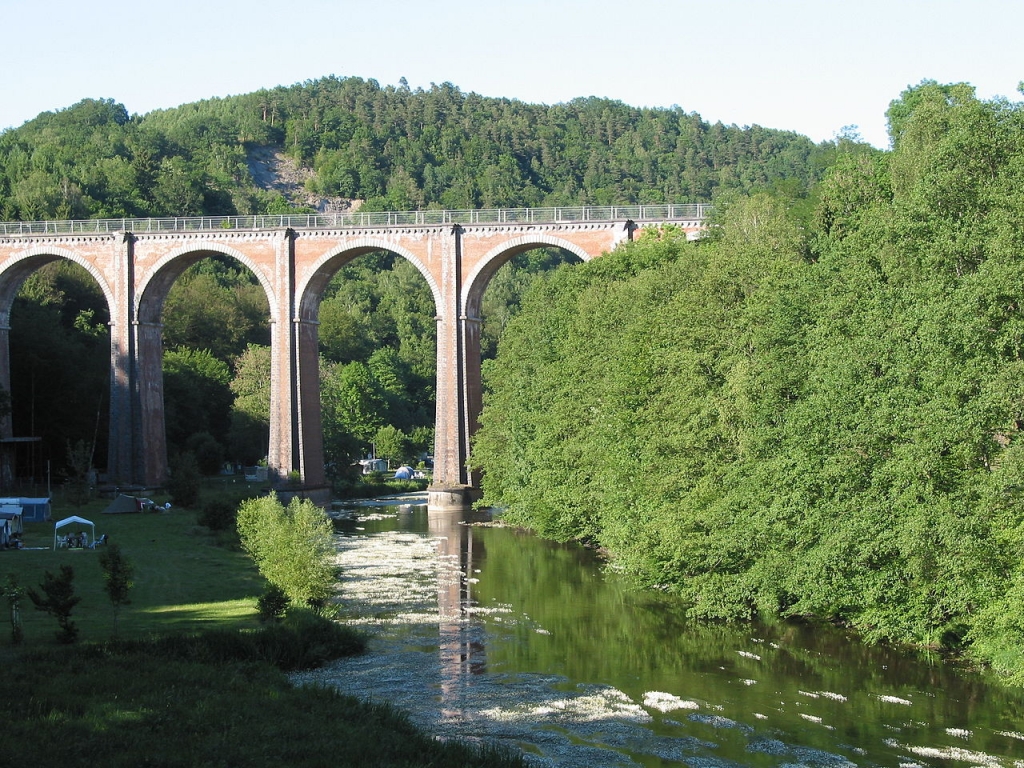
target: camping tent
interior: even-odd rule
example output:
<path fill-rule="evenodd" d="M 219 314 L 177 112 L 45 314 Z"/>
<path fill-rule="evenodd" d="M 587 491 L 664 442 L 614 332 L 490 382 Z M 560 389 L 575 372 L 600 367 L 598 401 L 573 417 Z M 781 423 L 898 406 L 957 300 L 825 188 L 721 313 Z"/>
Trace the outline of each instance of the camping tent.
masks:
<path fill-rule="evenodd" d="M 23 533 L 23 511 L 20 505 L 6 505 L 0 505 L 0 521 L 7 521 L 11 533 Z"/>
<path fill-rule="evenodd" d="M 6 519 L 0 519 L 0 547 L 5 547 L 9 545 L 11 538 L 10 520 Z"/>
<path fill-rule="evenodd" d="M 12 498 L 0 498 L 0 506 L 11 506 L 16 505 L 21 507 L 23 512 L 23 519 L 30 522 L 44 522 L 50 520 L 50 499 L 45 497 L 41 498 L 14 497 Z"/>
<path fill-rule="evenodd" d="M 410 467 L 406 465 L 402 465 L 395 473 L 395 479 L 412 479 L 414 475 L 414 470 Z"/>
<path fill-rule="evenodd" d="M 55 524 L 54 543 L 54 550 L 58 549 L 58 531 L 64 527 L 75 524 L 86 525 L 90 526 L 92 532 L 90 539 L 95 544 L 95 527 L 92 521 L 76 516 L 72 516 L 59 521 Z"/>
<path fill-rule="evenodd" d="M 140 505 L 135 497 L 123 494 L 119 494 L 103 511 L 103 514 L 133 513 L 141 511 Z"/>

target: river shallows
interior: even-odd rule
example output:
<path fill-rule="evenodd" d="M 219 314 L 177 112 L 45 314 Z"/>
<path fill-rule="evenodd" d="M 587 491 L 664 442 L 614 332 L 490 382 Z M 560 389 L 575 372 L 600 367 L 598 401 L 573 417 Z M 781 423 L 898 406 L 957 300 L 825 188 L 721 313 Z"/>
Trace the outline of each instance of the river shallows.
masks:
<path fill-rule="evenodd" d="M 344 572 L 341 595 L 347 621 L 363 627 L 373 635 L 369 654 L 295 677 L 299 681 L 332 685 L 346 693 L 406 708 L 415 723 L 440 736 L 499 741 L 523 749 L 538 765 L 601 766 L 1001 766 L 1024 768 L 1024 692 L 1000 688 L 982 676 L 958 671 L 934 659 L 856 643 L 837 631 L 786 624 L 726 626 L 685 621 L 681 607 L 665 595 L 632 592 L 583 548 L 549 543 L 512 530 L 465 525 L 457 516 L 428 516 L 425 506 L 400 501 L 352 508 L 339 528 L 338 557 Z"/>

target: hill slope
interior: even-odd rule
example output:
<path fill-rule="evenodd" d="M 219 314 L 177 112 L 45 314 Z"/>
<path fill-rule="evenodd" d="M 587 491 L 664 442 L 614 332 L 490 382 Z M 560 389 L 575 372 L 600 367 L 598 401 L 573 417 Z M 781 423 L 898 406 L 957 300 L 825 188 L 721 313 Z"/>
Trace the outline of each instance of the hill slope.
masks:
<path fill-rule="evenodd" d="M 464 93 L 450 84 L 415 90 L 380 86 L 373 80 L 332 77 L 297 85 L 190 104 L 134 117 L 113 100 L 85 100 L 65 110 L 44 113 L 20 127 L 0 133 L 0 218 L 10 220 L 165 215 L 240 214 L 343 207 L 353 200 L 363 200 L 368 209 L 467 208 L 675 201 L 708 201 L 721 190 L 783 189 L 792 197 L 805 194 L 833 158 L 833 144 L 817 145 L 793 132 L 712 124 L 680 109 L 633 108 L 620 102 L 589 98 L 548 106 Z"/>

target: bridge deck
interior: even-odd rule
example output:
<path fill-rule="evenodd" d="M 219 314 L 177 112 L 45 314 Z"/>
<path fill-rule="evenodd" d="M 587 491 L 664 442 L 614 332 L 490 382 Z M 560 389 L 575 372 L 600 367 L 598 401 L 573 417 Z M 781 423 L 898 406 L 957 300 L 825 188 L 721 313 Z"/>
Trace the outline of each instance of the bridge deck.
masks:
<path fill-rule="evenodd" d="M 516 223 L 539 224 L 622 221 L 700 221 L 706 218 L 711 206 L 706 203 L 679 204 L 454 210 L 429 210 L 394 212 L 342 212 L 327 214 L 287 214 L 275 215 L 100 219 L 27 222 L 0 222 L 0 235 L 78 234 L 124 232 L 138 233 L 233 230 L 255 230 L 281 228 L 306 229 L 380 227 L 385 226 L 398 227 Z"/>

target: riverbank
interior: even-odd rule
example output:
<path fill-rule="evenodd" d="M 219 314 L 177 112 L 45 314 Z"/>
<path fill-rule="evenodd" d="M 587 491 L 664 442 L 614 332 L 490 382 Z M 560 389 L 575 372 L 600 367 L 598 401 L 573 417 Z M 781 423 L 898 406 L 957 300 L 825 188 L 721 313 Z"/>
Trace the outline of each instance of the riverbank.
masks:
<path fill-rule="evenodd" d="M 520 758 L 456 742 L 443 743 L 411 725 L 407 717 L 384 703 L 368 704 L 323 688 L 292 685 L 284 670 L 308 668 L 363 649 L 361 634 L 298 610 L 285 623 L 267 628 L 257 621 L 256 598 L 265 587 L 252 562 L 235 547 L 231 533 L 217 533 L 197 524 L 197 512 L 175 508 L 161 513 L 103 515 L 104 500 L 79 508 L 54 507 L 53 521 L 74 514 L 95 522 L 97 532 L 117 543 L 135 571 L 130 603 L 119 610 L 115 637 L 114 608 L 105 594 L 97 550 L 52 550 L 53 523 L 26 523 L 23 550 L 0 551 L 0 583 L 13 576 L 20 587 L 38 590 L 44 574 L 69 564 L 74 570 L 74 594 L 80 598 L 71 615 L 80 632 L 77 646 L 59 644 L 56 621 L 22 598 L 23 643 L 13 645 L 10 621 L 4 621 L 0 642 L 6 665 L 0 680 L 0 715 L 5 725 L 0 747 L 0 765 L 69 765 L 84 761 L 108 766 L 323 765 L 326 758 L 338 766 L 521 766 Z"/>

